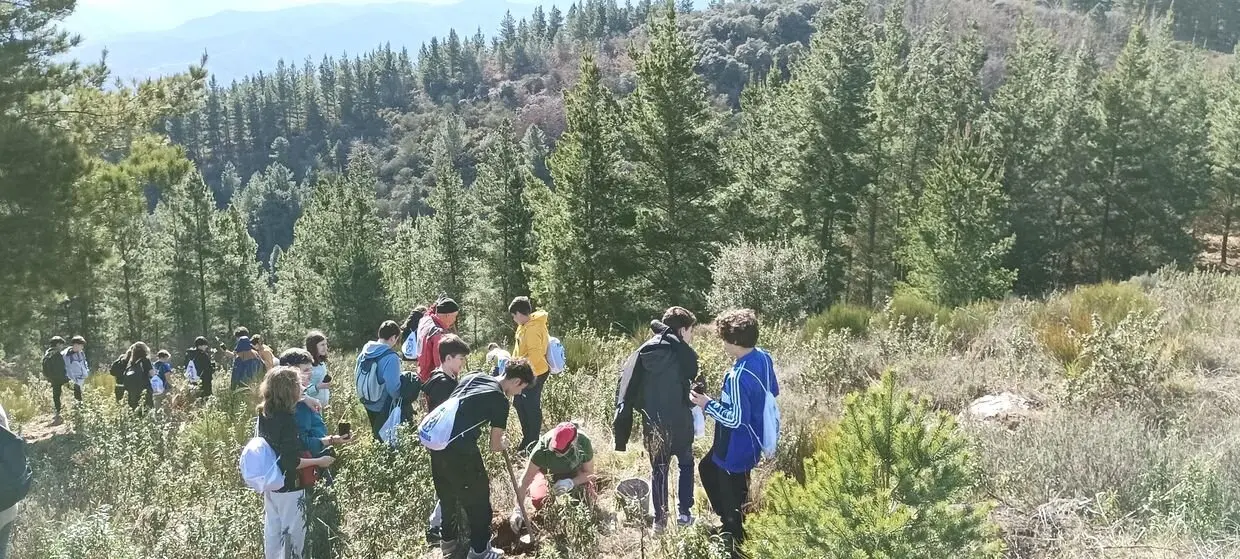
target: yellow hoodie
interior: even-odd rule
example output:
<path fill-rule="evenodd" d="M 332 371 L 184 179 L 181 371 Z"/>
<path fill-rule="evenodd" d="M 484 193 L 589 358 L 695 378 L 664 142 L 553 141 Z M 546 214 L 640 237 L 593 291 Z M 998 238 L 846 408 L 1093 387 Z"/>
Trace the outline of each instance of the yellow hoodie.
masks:
<path fill-rule="evenodd" d="M 511 355 L 515 358 L 524 358 L 528 360 L 536 376 L 540 376 L 549 372 L 550 368 L 546 355 L 549 344 L 548 313 L 540 310 L 534 312 L 526 324 L 518 326 L 516 332 L 516 342 Z"/>

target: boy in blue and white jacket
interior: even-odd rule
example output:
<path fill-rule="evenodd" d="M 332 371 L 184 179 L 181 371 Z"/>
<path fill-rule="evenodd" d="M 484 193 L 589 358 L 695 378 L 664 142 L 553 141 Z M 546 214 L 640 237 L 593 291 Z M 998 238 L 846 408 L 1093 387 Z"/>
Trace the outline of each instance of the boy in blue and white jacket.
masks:
<path fill-rule="evenodd" d="M 383 323 L 379 329 L 378 340 L 367 342 L 357 359 L 357 368 L 368 367 L 373 360 L 378 362 L 377 372 L 384 390 L 378 401 L 372 402 L 362 401 L 367 413 L 373 436 L 376 441 L 381 441 L 379 431 L 388 418 L 393 406 L 400 396 L 401 376 L 400 360 L 394 348 L 399 342 L 401 331 L 400 326 L 390 320 Z"/>
<path fill-rule="evenodd" d="M 740 548 L 745 538 L 743 526 L 743 508 L 749 500 L 749 474 L 762 457 L 762 439 L 766 390 L 778 397 L 779 390 L 770 353 L 756 347 L 759 333 L 759 323 L 753 311 L 747 309 L 727 312 L 717 318 L 716 325 L 726 353 L 735 360 L 733 366 L 725 375 L 720 396 L 717 400 L 693 389 L 689 398 L 716 422 L 712 448 L 699 464 L 699 475 L 712 507 L 722 522 L 721 534 L 735 559 L 743 556 Z"/>

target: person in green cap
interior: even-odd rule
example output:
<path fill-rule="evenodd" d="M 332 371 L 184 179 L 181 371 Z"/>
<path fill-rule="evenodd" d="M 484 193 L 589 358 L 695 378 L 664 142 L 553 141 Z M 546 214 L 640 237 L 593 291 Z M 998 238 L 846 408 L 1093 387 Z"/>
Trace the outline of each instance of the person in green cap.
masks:
<path fill-rule="evenodd" d="M 586 434 L 579 431 L 576 423 L 566 422 L 558 425 L 545 434 L 535 445 L 527 463 L 523 479 L 517 493 L 518 503 L 528 495 L 535 510 L 541 509 L 550 495 L 563 495 L 578 489 L 588 502 L 593 502 L 597 496 L 593 480 L 594 468 L 593 461 L 594 453 L 591 441 Z M 515 526 L 521 522 L 519 506 L 514 511 L 511 521 Z"/>

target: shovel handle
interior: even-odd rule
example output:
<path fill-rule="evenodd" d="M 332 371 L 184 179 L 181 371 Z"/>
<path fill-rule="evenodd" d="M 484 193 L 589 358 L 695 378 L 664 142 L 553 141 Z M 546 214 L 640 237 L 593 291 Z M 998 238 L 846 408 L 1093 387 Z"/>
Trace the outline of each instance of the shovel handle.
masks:
<path fill-rule="evenodd" d="M 515 474 L 512 468 L 512 461 L 508 449 L 503 449 L 503 455 L 514 493 L 514 498 L 521 513 L 522 517 L 525 521 L 528 528 L 532 534 L 534 528 L 532 523 L 529 518 L 524 505 L 524 501 L 519 494 L 519 489 Z"/>

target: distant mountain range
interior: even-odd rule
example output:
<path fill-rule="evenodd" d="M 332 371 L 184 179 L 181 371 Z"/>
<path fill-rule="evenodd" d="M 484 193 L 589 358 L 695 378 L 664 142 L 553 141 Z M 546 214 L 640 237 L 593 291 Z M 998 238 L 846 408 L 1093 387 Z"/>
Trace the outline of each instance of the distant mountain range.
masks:
<path fill-rule="evenodd" d="M 358 5 L 318 4 L 265 12 L 227 11 L 189 21 L 170 30 L 121 34 L 102 39 L 87 37 L 70 55 L 86 62 L 95 62 L 106 47 L 108 64 L 114 76 L 128 79 L 151 77 L 179 72 L 198 61 L 204 52 L 209 56 L 207 68 L 223 85 L 256 71 L 272 69 L 280 59 L 300 65 L 308 55 L 317 63 L 324 55 L 359 54 L 390 42 L 395 50 L 406 46 L 414 57 L 420 45 L 434 36 L 445 36 L 452 27 L 462 36 L 472 36 L 479 26 L 488 37 L 495 33 L 505 12 L 510 10 L 517 19 L 530 15 L 536 4 L 497 0 L 462 0 L 455 3 L 391 3 Z"/>

